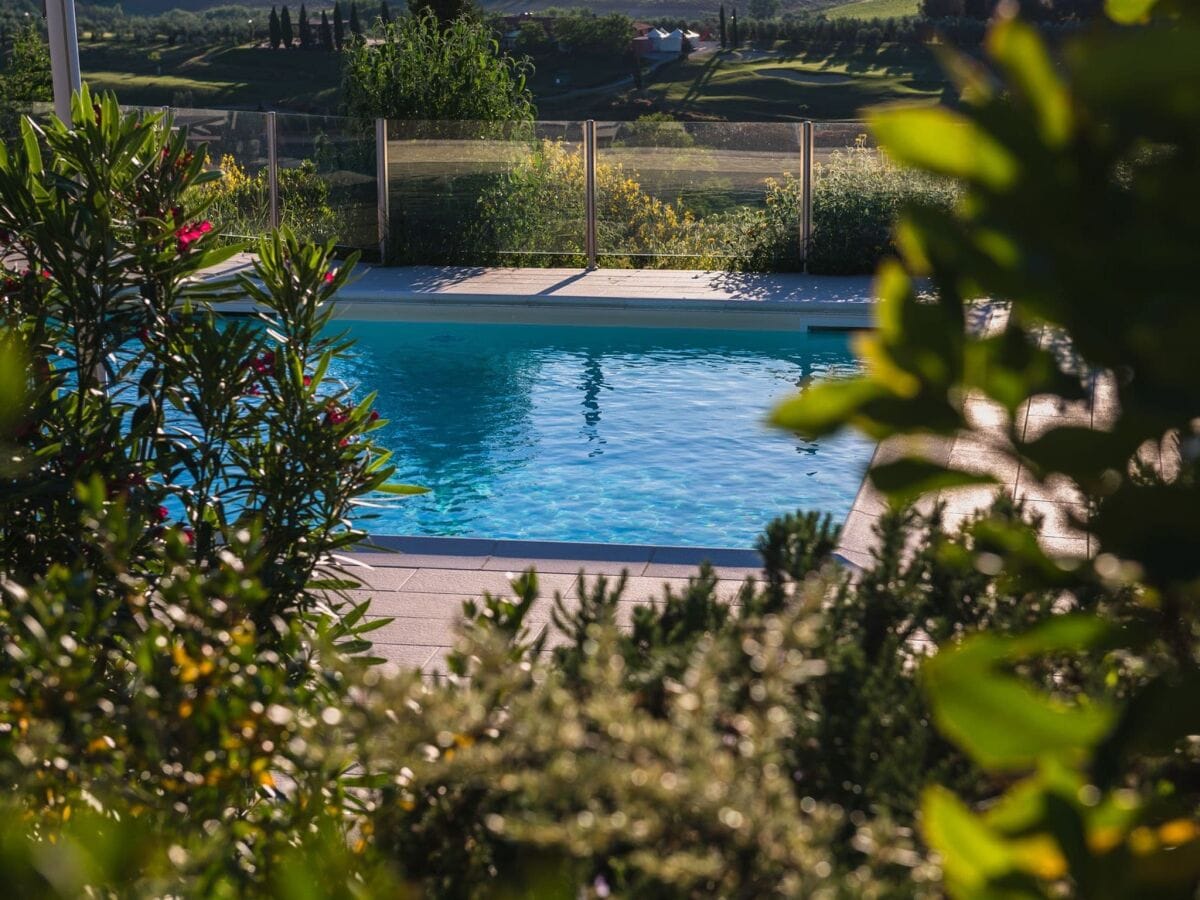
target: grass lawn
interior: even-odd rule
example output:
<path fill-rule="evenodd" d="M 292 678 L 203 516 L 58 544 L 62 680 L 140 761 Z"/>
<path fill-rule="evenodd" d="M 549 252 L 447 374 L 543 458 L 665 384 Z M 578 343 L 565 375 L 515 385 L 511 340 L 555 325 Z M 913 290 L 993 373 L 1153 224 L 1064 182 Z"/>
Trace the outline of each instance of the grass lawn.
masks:
<path fill-rule="evenodd" d="M 115 90 L 122 102 L 133 105 L 165 105 L 208 106 L 254 109 L 279 108 L 302 112 L 326 113 L 336 111 L 341 75 L 341 56 L 317 51 L 272 51 L 266 48 L 246 46 L 227 46 L 210 49 L 166 45 L 140 46 L 104 42 L 80 44 L 80 58 L 83 77 L 94 88 Z M 150 58 L 155 51 L 162 57 L 156 61 Z"/>
<path fill-rule="evenodd" d="M 852 0 L 824 10 L 824 14 L 829 18 L 845 18 L 850 17 L 868 19 L 910 16 L 918 13 L 921 0 Z"/>
<path fill-rule="evenodd" d="M 765 55 L 754 51 L 720 54 L 687 60 L 663 69 L 643 94 L 653 100 L 656 107 L 688 119 L 783 121 L 805 119 L 854 119 L 863 108 L 880 102 L 900 100 L 918 103 L 934 103 L 942 99 L 949 87 L 928 50 L 886 47 L 878 51 L 858 50 L 849 55 L 806 52 Z"/>

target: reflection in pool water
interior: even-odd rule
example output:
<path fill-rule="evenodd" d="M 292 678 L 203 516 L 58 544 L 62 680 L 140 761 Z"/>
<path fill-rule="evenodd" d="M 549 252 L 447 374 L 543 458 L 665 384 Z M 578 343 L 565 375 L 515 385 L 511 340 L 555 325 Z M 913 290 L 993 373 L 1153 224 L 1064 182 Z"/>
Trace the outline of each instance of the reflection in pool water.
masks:
<path fill-rule="evenodd" d="M 807 380 L 851 371 L 857 366 L 845 336 L 684 330 L 442 325 L 370 322 L 347 325 L 358 342 L 353 356 L 330 373 L 361 390 L 379 390 L 377 407 L 389 423 L 375 437 L 395 453 L 399 478 L 432 488 L 429 495 L 393 502 L 364 524 L 371 532 L 718 546 L 749 546 L 771 516 L 798 508 L 828 511 L 838 519 L 847 513 L 872 451 L 870 442 L 851 434 L 809 443 L 767 427 L 763 420 L 771 406 Z"/>

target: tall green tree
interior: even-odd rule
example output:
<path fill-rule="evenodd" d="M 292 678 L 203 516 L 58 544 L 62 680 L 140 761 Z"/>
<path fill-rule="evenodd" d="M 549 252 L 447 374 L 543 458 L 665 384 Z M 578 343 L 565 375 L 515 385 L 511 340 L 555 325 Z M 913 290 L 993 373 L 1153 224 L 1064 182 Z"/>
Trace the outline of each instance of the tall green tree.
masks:
<path fill-rule="evenodd" d="M 728 40 L 725 9 L 722 3 L 719 9 L 719 37 L 720 47 L 724 50 L 727 46 Z"/>
<path fill-rule="evenodd" d="M 363 33 L 355 0 L 351 0 L 349 20 L 349 28 L 353 39 L 357 41 L 362 39 Z"/>
<path fill-rule="evenodd" d="M 533 121 L 535 109 L 525 80 L 531 67 L 527 59 L 518 60 L 502 54 L 488 25 L 471 18 L 460 18 L 444 26 L 434 15 L 428 13 L 395 21 L 378 44 L 362 44 L 350 48 L 345 64 L 342 88 L 344 113 L 363 118 L 385 117 L 395 119 L 445 120 L 474 120 L 485 122 Z"/>
<path fill-rule="evenodd" d="M 328 19 L 327 12 L 323 9 L 321 13 L 320 34 L 320 40 L 322 48 L 330 53 L 335 50 L 335 45 L 333 31 Z"/>
<path fill-rule="evenodd" d="M 380 25 L 385 28 L 392 23 L 392 15 L 387 0 L 381 0 L 379 15 Z"/>
<path fill-rule="evenodd" d="M 288 7 L 284 4 L 281 11 L 280 18 L 280 29 L 282 46 L 286 48 L 290 48 L 294 42 L 295 34 Z"/>
<path fill-rule="evenodd" d="M 740 38 L 737 14 L 736 8 L 733 8 L 731 17 L 730 30 L 730 37 L 731 47 L 735 49 L 740 46 Z"/>
<path fill-rule="evenodd" d="M 299 46 L 304 49 L 312 48 L 313 40 L 312 27 L 309 21 L 306 6 L 302 3 L 299 14 L 298 27 Z"/>
<path fill-rule="evenodd" d="M 270 12 L 268 22 L 268 38 L 271 49 L 279 49 L 282 39 L 281 23 L 275 7 L 273 6 Z"/>
<path fill-rule="evenodd" d="M 335 0 L 333 11 L 333 40 L 335 48 L 339 51 L 343 49 L 345 42 L 345 26 L 339 0 Z"/>

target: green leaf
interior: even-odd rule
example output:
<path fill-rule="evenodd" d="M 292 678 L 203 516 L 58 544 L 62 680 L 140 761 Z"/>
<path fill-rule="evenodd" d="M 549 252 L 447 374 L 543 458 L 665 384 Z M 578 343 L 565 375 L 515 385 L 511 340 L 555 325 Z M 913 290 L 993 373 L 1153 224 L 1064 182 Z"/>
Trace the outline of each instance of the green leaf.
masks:
<path fill-rule="evenodd" d="M 955 470 L 927 460 L 915 457 L 908 457 L 875 467 L 870 472 L 872 483 L 899 505 L 904 505 L 926 494 L 949 488 L 997 484 L 995 477 L 985 474 L 978 474 Z"/>
<path fill-rule="evenodd" d="M 415 495 L 428 493 L 430 489 L 426 487 L 416 485 L 400 483 L 384 483 L 377 486 L 375 489 L 381 492 L 396 495 Z"/>
<path fill-rule="evenodd" d="M 867 116 L 872 130 L 883 147 L 893 159 L 906 165 L 977 183 L 993 189 L 1004 189 L 1011 185 L 1018 172 L 1018 163 L 1006 148 L 964 116 L 941 107 L 929 108 L 883 108 L 872 109 Z"/>
<path fill-rule="evenodd" d="M 771 414 L 770 423 L 791 430 L 811 439 L 834 432 L 852 422 L 865 404 L 884 395 L 884 391 L 876 382 L 863 378 L 821 382 L 809 386 L 799 395 L 780 403 Z"/>
<path fill-rule="evenodd" d="M 1108 16 L 1114 21 L 1121 24 L 1134 24 L 1147 21 L 1153 8 L 1157 5 L 1158 0 L 1105 0 L 1105 10 Z"/>
<path fill-rule="evenodd" d="M 1038 692 L 1004 669 L 1022 659 L 1053 653 L 1078 652 L 1092 648 L 1111 635 L 1109 626 L 1097 617 L 1061 616 L 1022 636 L 1004 637 L 986 633 L 972 636 L 955 648 L 941 651 L 924 664 L 922 674 L 938 727 L 980 765 L 989 770 L 1010 771 L 1030 768 L 1043 755 L 1064 756 L 1070 759 L 1084 759 L 1112 727 L 1116 715 L 1110 706 L 1099 701 L 1072 703 Z"/>
<path fill-rule="evenodd" d="M 1005 69 L 1007 74 L 1037 115 L 1042 139 L 1051 146 L 1058 147 L 1066 141 L 1072 130 L 1071 101 L 1066 87 L 1057 75 L 1044 43 L 1034 28 L 1018 19 L 999 19 L 990 30 L 987 41 L 988 51 Z"/>
<path fill-rule="evenodd" d="M 927 788 L 922 797 L 922 829 L 929 844 L 942 855 L 946 884 L 953 896 L 970 898 L 1040 896 L 1033 881 L 1019 877 L 1020 885 L 1008 883 L 1004 894 L 992 887 L 994 882 L 1017 875 L 1016 860 L 1006 839 L 989 828 L 985 822 L 974 814 L 950 791 L 940 786 Z"/>

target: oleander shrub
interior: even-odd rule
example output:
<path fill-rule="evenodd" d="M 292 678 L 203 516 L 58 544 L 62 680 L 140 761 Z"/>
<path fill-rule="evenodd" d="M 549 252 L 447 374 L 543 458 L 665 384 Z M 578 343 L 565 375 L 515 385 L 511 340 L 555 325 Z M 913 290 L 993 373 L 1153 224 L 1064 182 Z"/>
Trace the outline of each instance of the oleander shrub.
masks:
<path fill-rule="evenodd" d="M 411 490 L 391 483 L 387 455 L 370 441 L 379 416 L 324 373 L 350 346 L 329 328 L 329 298 L 349 277 L 326 246 L 304 246 L 288 231 L 261 241 L 253 279 L 212 283 L 196 277 L 237 250 L 214 246 L 204 190 L 217 177 L 160 116 L 122 115 L 114 96 L 93 97 L 86 89 L 74 99 L 73 123 L 22 121 L 22 140 L 0 150 L 0 448 L 0 776 L 7 808 L 26 829 L 12 853 L 37 863 L 79 813 L 93 817 L 101 838 L 127 822 L 163 839 L 123 876 L 100 867 L 89 889 L 203 895 L 264 891 L 311 842 L 314 856 L 347 848 L 355 801 L 340 779 L 349 762 L 325 728 L 336 722 L 350 655 L 369 649 L 363 606 L 348 605 L 341 590 L 355 584 L 333 556 L 365 535 L 348 524 L 356 499 L 369 492 Z M 257 322 L 219 317 L 219 303 L 233 293 L 258 301 Z M 78 871 L 44 873 L 65 896 Z"/>

